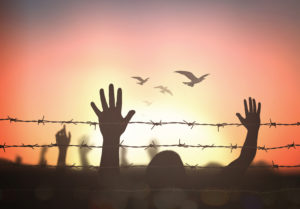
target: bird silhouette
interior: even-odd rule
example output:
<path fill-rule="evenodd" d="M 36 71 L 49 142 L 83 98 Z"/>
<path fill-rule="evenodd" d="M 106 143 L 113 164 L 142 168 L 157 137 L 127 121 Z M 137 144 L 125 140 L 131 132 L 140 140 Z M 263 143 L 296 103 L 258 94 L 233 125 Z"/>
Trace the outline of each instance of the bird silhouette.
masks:
<path fill-rule="evenodd" d="M 162 91 L 159 91 L 164 94 L 167 93 L 168 93 L 173 96 L 173 93 L 165 86 L 160 86 L 162 85 L 154 87 L 154 88 L 158 88 Z"/>
<path fill-rule="evenodd" d="M 140 77 L 131 77 L 138 80 L 139 82 L 137 84 L 143 85 L 144 83 L 148 81 L 149 78 L 144 79 Z"/>
<path fill-rule="evenodd" d="M 148 106 L 149 106 L 153 103 L 151 102 L 146 100 L 144 101 L 143 102 Z"/>
<path fill-rule="evenodd" d="M 177 73 L 184 75 L 189 79 L 192 81 L 188 82 L 182 82 L 185 84 L 191 87 L 192 87 L 196 84 L 199 83 L 205 79 L 205 76 L 206 78 L 209 74 L 202 75 L 201 77 L 197 78 L 193 73 L 186 71 L 174 71 Z"/>

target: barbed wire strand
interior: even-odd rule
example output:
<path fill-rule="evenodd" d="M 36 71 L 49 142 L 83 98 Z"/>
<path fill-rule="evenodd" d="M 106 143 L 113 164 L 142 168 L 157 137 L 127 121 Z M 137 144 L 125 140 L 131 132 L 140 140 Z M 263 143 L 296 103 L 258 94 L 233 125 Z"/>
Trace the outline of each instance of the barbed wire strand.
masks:
<path fill-rule="evenodd" d="M 262 146 L 250 146 L 232 145 L 234 144 L 226 145 L 201 145 L 203 144 L 192 145 L 181 143 L 180 138 L 178 144 L 157 144 L 151 143 L 147 145 L 125 145 L 121 143 L 119 145 L 120 148 L 131 148 L 136 149 L 140 148 L 144 149 L 155 148 L 159 148 L 164 147 L 168 148 L 172 147 L 193 148 L 200 148 L 203 150 L 209 148 L 220 148 L 229 149 L 232 151 L 231 152 L 236 149 L 241 149 L 243 148 L 261 150 L 266 151 L 266 152 L 270 150 L 285 149 L 290 150 L 290 148 L 292 148 L 296 149 L 296 147 L 300 147 L 300 144 L 295 144 L 295 142 L 286 145 L 270 147 Z M 37 148 L 41 148 L 45 147 L 50 148 L 62 146 L 65 147 L 76 147 L 80 148 L 97 149 L 102 149 L 103 147 L 104 146 L 89 145 L 83 142 L 83 143 L 77 145 L 71 144 L 73 145 L 59 145 L 55 143 L 41 145 L 39 144 L 34 144 L 8 145 L 5 143 L 1 145 L 0 144 L 0 149 L 4 149 L 4 153 L 7 148 L 30 148 L 32 149 Z"/>
<path fill-rule="evenodd" d="M 89 169 L 111 169 L 118 168 L 122 169 L 135 168 L 147 168 L 147 165 L 136 165 L 132 164 L 119 166 L 98 166 L 90 165 L 86 166 L 73 164 L 73 165 L 58 166 L 56 165 L 34 165 L 16 164 L 10 163 L 12 164 L 0 164 L 0 167 L 18 167 L 47 168 L 74 168 L 78 169 L 82 168 Z M 184 168 L 189 168 L 193 170 L 198 169 L 218 169 L 227 168 L 231 169 L 240 168 L 240 166 L 201 166 L 197 164 L 195 165 L 190 165 L 186 163 L 185 162 Z M 296 165 L 281 165 L 277 164 L 272 161 L 272 165 L 254 165 L 247 167 L 250 168 L 271 168 L 275 169 L 284 168 L 300 168 L 300 164 Z M 156 166 L 151 166 L 151 168 L 158 168 L 156 169 L 163 168 L 172 168 L 181 167 L 183 166 L 174 165 L 162 166 L 158 165 Z"/>
<path fill-rule="evenodd" d="M 131 124 L 138 124 L 151 125 L 151 130 L 158 126 L 169 125 L 186 125 L 192 129 L 195 126 L 213 126 L 218 128 L 218 132 L 221 127 L 230 126 L 236 126 L 238 127 L 243 125 L 240 123 L 200 123 L 195 121 L 191 122 L 187 122 L 186 120 L 180 121 L 174 121 L 164 122 L 161 120 L 157 122 L 151 120 L 149 121 L 132 121 L 128 123 Z M 95 126 L 99 125 L 99 122 L 87 121 L 74 121 L 73 119 L 69 120 L 46 120 L 44 116 L 40 119 L 34 120 L 29 120 L 19 119 L 8 116 L 6 117 L 8 118 L 0 118 L 0 121 L 8 121 L 11 123 L 13 122 L 18 123 L 16 122 L 23 123 L 31 123 L 42 124 L 44 125 L 48 123 L 57 124 L 74 124 L 72 125 L 84 124 L 97 127 Z M 282 126 L 300 126 L 300 122 L 288 123 L 280 123 L 274 122 L 270 119 L 270 123 L 261 123 L 260 126 L 269 126 L 269 128 L 273 127 Z M 100 123 L 103 124 L 122 124 L 120 123 Z"/>

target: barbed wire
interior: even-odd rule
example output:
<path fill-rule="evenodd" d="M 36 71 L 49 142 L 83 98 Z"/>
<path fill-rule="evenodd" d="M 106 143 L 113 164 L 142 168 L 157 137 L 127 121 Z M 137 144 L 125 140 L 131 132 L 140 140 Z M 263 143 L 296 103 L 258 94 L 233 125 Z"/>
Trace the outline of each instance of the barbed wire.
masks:
<path fill-rule="evenodd" d="M 22 167 L 43 168 L 63 168 L 88 169 L 114 169 L 118 168 L 123 169 L 146 168 L 148 167 L 148 165 L 137 165 L 131 164 L 127 165 L 115 166 L 101 166 L 87 165 L 89 166 L 83 165 L 75 165 L 77 164 L 60 166 L 56 165 L 32 165 L 18 164 L 10 163 L 8 164 L 0 164 L 0 167 Z M 188 168 L 192 170 L 203 169 L 222 169 L 224 168 L 229 169 L 227 168 L 232 169 L 240 168 L 243 166 L 201 166 L 197 164 L 195 165 L 190 165 L 187 163 L 185 163 L 184 168 Z M 296 165 L 281 165 L 277 164 L 272 161 L 272 165 L 254 165 L 247 167 L 250 168 L 271 168 L 275 169 L 284 168 L 300 168 L 300 164 Z M 183 166 L 177 165 L 169 165 L 165 166 L 157 165 L 155 166 L 151 166 L 151 168 L 163 169 L 168 168 L 174 168 L 181 167 Z"/>
<path fill-rule="evenodd" d="M 168 148 L 172 147 L 193 148 L 200 148 L 203 150 L 209 148 L 220 148 L 229 149 L 232 151 L 231 152 L 236 149 L 240 149 L 244 148 L 249 149 L 253 149 L 266 151 L 280 149 L 285 149 L 290 150 L 290 148 L 292 148 L 296 149 L 296 147 L 300 147 L 300 144 L 295 144 L 295 142 L 286 145 L 270 147 L 262 146 L 243 146 L 235 144 L 235 145 L 231 144 L 229 145 L 213 145 L 215 144 L 207 145 L 198 144 L 196 145 L 188 145 L 190 144 L 181 143 L 180 138 L 178 144 L 156 144 L 153 142 L 147 145 L 126 145 L 122 144 L 123 140 L 119 145 L 120 148 L 131 148 L 135 149 L 142 148 L 142 149 L 157 148 L 165 147 Z M 2 149 L 5 153 L 5 149 L 10 148 L 41 148 L 45 147 L 49 148 L 58 147 L 75 147 L 79 148 L 98 149 L 102 149 L 103 147 L 104 146 L 89 145 L 83 142 L 82 144 L 74 145 L 59 145 L 55 143 L 47 144 L 43 145 L 37 144 L 30 144 L 12 145 L 8 145 L 5 143 L 2 145 L 0 145 L 0 149 Z"/>
<path fill-rule="evenodd" d="M 166 125 L 185 125 L 191 128 L 191 129 L 195 126 L 213 126 L 218 128 L 218 132 L 221 127 L 230 126 L 236 126 L 238 127 L 243 125 L 240 123 L 200 123 L 195 121 L 191 122 L 185 121 L 187 120 L 179 121 L 171 121 L 167 122 L 167 121 L 164 122 L 161 120 L 157 122 L 151 120 L 149 121 L 132 121 L 128 123 L 131 124 L 138 124 L 151 125 L 151 131 L 154 127 Z M 37 125 L 42 124 L 44 125 L 48 123 L 57 124 L 74 124 L 72 125 L 84 124 L 96 127 L 99 123 L 100 122 L 86 121 L 76 121 L 72 119 L 70 120 L 46 120 L 44 116 L 40 119 L 34 120 L 29 120 L 19 119 L 8 116 L 6 117 L 8 118 L 0 118 L 0 121 L 9 121 L 10 123 L 14 122 L 27 123 L 36 123 Z M 273 127 L 282 126 L 300 126 L 300 122 L 288 123 L 281 123 L 273 122 L 270 118 L 270 122 L 266 123 L 261 123 L 260 126 L 269 126 L 269 128 Z M 122 124 L 120 123 L 100 123 L 103 124 Z"/>

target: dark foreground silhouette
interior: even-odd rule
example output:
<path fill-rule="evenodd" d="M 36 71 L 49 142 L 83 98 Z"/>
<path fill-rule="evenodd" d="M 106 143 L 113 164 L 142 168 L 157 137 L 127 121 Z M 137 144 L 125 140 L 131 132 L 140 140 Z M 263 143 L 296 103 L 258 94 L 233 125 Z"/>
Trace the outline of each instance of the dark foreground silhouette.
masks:
<path fill-rule="evenodd" d="M 125 118 L 121 115 L 122 107 L 122 90 L 119 88 L 117 92 L 117 98 L 115 102 L 114 86 L 111 84 L 109 87 L 109 95 L 108 104 L 103 89 L 100 90 L 100 99 L 102 107 L 102 112 L 92 101 L 91 106 L 98 118 L 100 130 L 103 137 L 103 147 L 99 172 L 104 176 L 109 176 L 110 178 L 119 176 L 119 151 L 120 137 L 124 132 L 130 120 L 136 112 L 133 110 L 129 111 Z M 223 169 L 216 181 L 221 185 L 232 187 L 238 185 L 239 181 L 253 160 L 256 154 L 256 149 L 251 147 L 257 147 L 257 143 L 260 121 L 261 103 L 257 105 L 255 99 L 249 98 L 249 101 L 244 100 L 245 118 L 242 117 L 240 113 L 236 114 L 243 125 L 247 130 L 247 134 L 244 146 L 239 157 Z M 185 188 L 190 186 L 183 164 L 179 155 L 172 151 L 164 151 L 157 154 L 152 160 L 146 170 L 146 178 L 148 185 L 152 188 L 161 188 L 166 187 Z"/>
<path fill-rule="evenodd" d="M 134 110 L 129 111 L 125 117 L 122 116 L 122 90 L 118 88 L 116 101 L 114 91 L 114 85 L 109 85 L 109 98 L 107 102 L 103 89 L 100 90 L 100 99 L 102 107 L 102 112 L 92 101 L 91 105 L 98 118 L 100 130 L 103 137 L 103 147 L 98 171 L 86 169 L 76 170 L 65 167 L 68 146 L 71 139 L 71 133 L 67 133 L 65 125 L 56 135 L 56 140 L 59 150 L 57 165 L 56 169 L 47 168 L 45 156 L 46 150 L 42 150 L 39 167 L 32 167 L 23 165 L 18 161 L 14 163 L 0 159 L 0 208 L 106 208 L 170 209 L 175 208 L 189 209 L 202 208 L 289 208 L 296 208 L 300 206 L 299 196 L 300 190 L 294 189 L 281 189 L 285 188 L 299 188 L 300 180 L 299 175 L 280 176 L 267 169 L 247 171 L 256 154 L 256 150 L 257 142 L 259 129 L 261 105 L 256 103 L 255 99 L 249 98 L 248 102 L 244 99 L 245 118 L 238 113 L 236 114 L 247 131 L 247 136 L 239 157 L 224 168 L 204 169 L 197 171 L 185 168 L 180 157 L 176 152 L 168 150 L 155 154 L 148 166 L 144 169 L 139 168 L 121 169 L 119 165 L 119 151 L 120 138 L 134 114 Z M 87 154 L 88 150 L 84 149 L 80 151 L 82 165 L 88 165 Z M 130 164 L 126 159 L 126 151 L 122 150 L 123 165 Z"/>
<path fill-rule="evenodd" d="M 300 188 L 300 174 L 281 175 L 271 169 L 249 169 L 240 182 L 241 183 L 232 190 L 225 188 L 215 182 L 219 175 L 220 170 L 210 169 L 201 169 L 198 172 L 192 169 L 186 169 L 185 171 L 192 185 L 184 189 L 177 189 L 169 188 L 169 190 L 160 189 L 153 190 L 147 185 L 145 177 L 145 169 L 131 168 L 122 168 L 120 172 L 121 176 L 116 183 L 113 188 L 107 184 L 107 178 L 103 178 L 99 172 L 94 170 L 64 169 L 30 167 L 25 165 L 20 165 L 12 167 L 0 167 L 0 209 L 23 208 L 54 208 L 72 208 L 77 209 L 112 208 L 141 209 L 156 208 L 160 209 L 167 208 L 186 208 L 190 209 L 199 208 L 219 208 L 242 209 L 263 208 L 272 209 L 293 208 L 295 209 L 300 207 L 300 190 L 293 189 L 289 190 L 288 188 Z"/>

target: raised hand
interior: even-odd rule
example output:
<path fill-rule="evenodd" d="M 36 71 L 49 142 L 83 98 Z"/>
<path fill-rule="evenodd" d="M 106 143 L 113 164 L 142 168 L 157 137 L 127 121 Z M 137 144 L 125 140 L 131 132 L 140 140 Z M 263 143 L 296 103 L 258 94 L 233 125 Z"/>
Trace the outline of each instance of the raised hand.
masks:
<path fill-rule="evenodd" d="M 250 97 L 249 98 L 249 109 L 248 107 L 246 99 L 244 101 L 245 114 L 245 118 L 242 117 L 240 113 L 236 113 L 236 115 L 239 119 L 242 124 L 249 130 L 258 130 L 260 126 L 260 119 L 261 103 L 258 103 L 258 108 L 256 105 L 256 101 Z"/>
<path fill-rule="evenodd" d="M 93 109 L 98 118 L 99 122 L 99 126 L 104 139 L 108 138 L 112 139 L 115 138 L 119 138 L 125 130 L 130 120 L 135 113 L 135 111 L 134 110 L 130 110 L 124 119 L 121 113 L 122 105 L 122 90 L 119 88 L 117 92 L 117 100 L 115 104 L 114 87 L 111 83 L 109 86 L 109 106 L 108 106 L 103 89 L 100 90 L 100 98 L 102 106 L 102 111 L 100 111 L 93 101 L 92 103 L 91 101 L 91 106 Z M 119 144 L 119 141 L 114 141 L 111 143 L 115 144 Z"/>
<path fill-rule="evenodd" d="M 67 137 L 66 130 L 66 129 L 65 124 L 61 130 L 57 132 L 56 137 L 56 142 L 58 146 L 58 147 L 60 150 L 67 149 L 67 148 L 70 143 L 71 137 L 71 133 L 69 132 Z"/>
<path fill-rule="evenodd" d="M 57 165 L 60 166 L 64 166 L 65 164 L 66 158 L 66 154 L 68 146 L 70 143 L 71 137 L 71 133 L 69 132 L 67 137 L 66 130 L 65 124 L 61 130 L 57 132 L 56 137 L 56 142 L 58 146 L 59 150 L 59 155 Z"/>
<path fill-rule="evenodd" d="M 100 90 L 100 98 L 102 106 L 102 112 L 98 109 L 94 102 L 91 102 L 91 106 L 98 117 L 100 130 L 103 136 L 103 147 L 101 156 L 100 167 L 99 171 L 108 177 L 117 175 L 120 173 L 119 166 L 119 149 L 120 137 L 125 130 L 130 120 L 135 113 L 134 110 L 129 111 L 125 118 L 121 115 L 122 103 L 122 90 L 119 88 L 117 92 L 117 100 L 115 104 L 114 87 L 111 83 L 109 86 L 109 106 L 108 106 L 104 93 L 103 89 Z"/>
<path fill-rule="evenodd" d="M 88 153 L 92 150 L 88 147 L 83 146 L 79 148 L 80 159 L 82 166 L 89 166 L 89 163 L 87 155 L 88 155 Z M 86 136 L 82 136 L 79 141 L 80 145 L 87 145 L 89 140 L 90 139 Z"/>
<path fill-rule="evenodd" d="M 232 185 L 238 183 L 238 179 L 243 176 L 243 175 L 255 157 L 259 130 L 260 124 L 260 119 L 261 105 L 259 102 L 257 107 L 256 105 L 256 101 L 249 96 L 249 108 L 246 100 L 244 100 L 245 118 L 241 116 L 240 112 L 236 114 L 240 121 L 247 129 L 247 135 L 239 157 L 228 165 L 224 170 L 223 177 L 228 179 L 223 179 L 224 182 L 227 182 Z"/>

